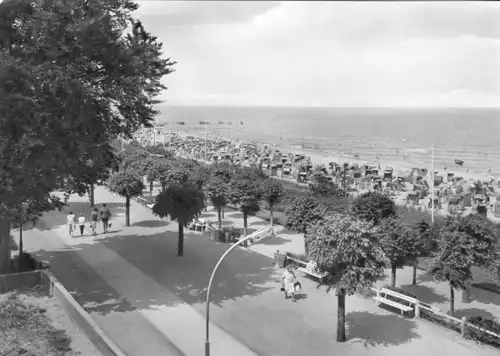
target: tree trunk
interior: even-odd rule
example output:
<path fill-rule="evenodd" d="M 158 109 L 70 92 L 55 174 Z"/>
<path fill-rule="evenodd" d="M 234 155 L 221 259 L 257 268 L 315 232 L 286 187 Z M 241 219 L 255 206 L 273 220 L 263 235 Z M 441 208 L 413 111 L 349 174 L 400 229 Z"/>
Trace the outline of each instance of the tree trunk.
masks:
<path fill-rule="evenodd" d="M 454 290 L 450 285 L 450 310 L 449 314 L 452 316 L 454 316 L 454 301 L 455 299 Z"/>
<path fill-rule="evenodd" d="M 244 227 L 244 231 L 243 233 L 244 237 L 247 236 L 248 218 L 248 216 L 246 212 L 243 212 L 243 219 Z"/>
<path fill-rule="evenodd" d="M 22 213 L 21 214 L 21 221 L 20 225 L 19 240 L 19 254 L 20 256 L 23 252 L 23 223 L 24 217 Z"/>
<path fill-rule="evenodd" d="M 470 303 L 471 301 L 471 286 L 470 281 L 468 284 L 467 282 L 467 287 L 466 289 L 462 291 L 462 302 L 465 303 Z"/>
<path fill-rule="evenodd" d="M 344 288 L 340 288 L 338 292 L 338 308 L 337 331 L 337 342 L 345 342 L 346 340 L 345 323 L 345 301 L 346 295 L 345 290 Z"/>
<path fill-rule="evenodd" d="M 163 192 L 165 192 L 166 188 L 166 182 L 161 182 L 162 193 Z"/>
<path fill-rule="evenodd" d="M 271 205 L 269 210 L 270 222 L 271 231 L 273 231 L 273 224 L 274 220 L 273 213 L 273 206 Z"/>
<path fill-rule="evenodd" d="M 2 216 L 4 217 L 0 217 L 0 275 L 10 273 L 10 261 L 11 257 L 10 240 L 10 232 L 11 222 L 9 217 Z"/>
<path fill-rule="evenodd" d="M 154 182 L 152 181 L 150 181 L 149 188 L 150 192 L 150 196 L 154 195 L 153 194 L 153 186 Z"/>
<path fill-rule="evenodd" d="M 413 262 L 413 273 L 412 284 L 415 285 L 416 285 L 417 281 L 417 272 L 418 258 L 415 258 Z"/>
<path fill-rule="evenodd" d="M 222 222 L 221 207 L 217 207 L 218 221 L 218 226 L 219 230 L 222 230 Z"/>
<path fill-rule="evenodd" d="M 90 198 L 90 202 L 91 208 L 94 208 L 95 204 L 94 184 L 90 184 L 90 193 L 89 191 Z"/>
<path fill-rule="evenodd" d="M 391 263 L 391 286 L 394 287 L 395 287 L 396 281 L 396 263 L 392 262 L 394 263 Z"/>
<path fill-rule="evenodd" d="M 177 256 L 182 257 L 183 255 L 183 251 L 184 233 L 184 225 L 183 223 L 179 221 L 178 224 L 179 231 L 178 234 L 178 245 Z"/>
<path fill-rule="evenodd" d="M 126 221 L 126 226 L 129 227 L 130 225 L 130 198 L 128 195 L 126 198 L 126 217 L 125 215 Z"/>

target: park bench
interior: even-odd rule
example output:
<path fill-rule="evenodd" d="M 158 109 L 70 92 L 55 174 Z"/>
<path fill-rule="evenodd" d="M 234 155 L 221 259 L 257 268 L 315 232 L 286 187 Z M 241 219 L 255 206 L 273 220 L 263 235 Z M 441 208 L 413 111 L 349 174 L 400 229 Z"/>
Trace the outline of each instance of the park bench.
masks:
<path fill-rule="evenodd" d="M 396 292 L 385 288 L 376 291 L 377 295 L 373 297 L 377 302 L 378 305 L 385 304 L 400 310 L 402 315 L 404 315 L 404 312 L 410 312 L 414 310 L 415 305 L 419 304 L 419 301 L 416 299 Z M 391 296 L 399 300 L 407 302 L 410 305 L 401 304 L 400 302 L 392 300 L 386 297 Z"/>
<path fill-rule="evenodd" d="M 305 274 L 312 276 L 319 279 L 320 281 L 324 280 L 322 279 L 327 276 L 327 273 L 323 273 L 318 271 L 317 263 L 312 260 L 307 263 L 305 267 L 300 267 L 297 269 Z"/>

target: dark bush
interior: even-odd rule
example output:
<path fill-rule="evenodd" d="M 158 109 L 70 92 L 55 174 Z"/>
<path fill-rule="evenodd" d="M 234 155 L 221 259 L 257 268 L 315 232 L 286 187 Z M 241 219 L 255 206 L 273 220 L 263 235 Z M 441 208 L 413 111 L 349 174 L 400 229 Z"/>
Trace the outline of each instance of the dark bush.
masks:
<path fill-rule="evenodd" d="M 476 341 L 492 346 L 496 348 L 500 348 L 500 338 L 490 335 L 484 331 L 474 328 L 469 326 L 467 330 L 470 338 Z M 482 329 L 490 331 L 500 336 L 500 323 L 495 319 L 486 318 L 482 316 L 476 316 L 474 317 L 470 317 L 466 320 L 471 324 L 474 325 Z"/>
<path fill-rule="evenodd" d="M 14 271 L 18 273 L 30 271 L 37 270 L 44 268 L 43 264 L 30 255 L 29 253 L 24 252 L 14 257 L 10 262 L 12 264 L 10 265 L 11 271 Z"/>

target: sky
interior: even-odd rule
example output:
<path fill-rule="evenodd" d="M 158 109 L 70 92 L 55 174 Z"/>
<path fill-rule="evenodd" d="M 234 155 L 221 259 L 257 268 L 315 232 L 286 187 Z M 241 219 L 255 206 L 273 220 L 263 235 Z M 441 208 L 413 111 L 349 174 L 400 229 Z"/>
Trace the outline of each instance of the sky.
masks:
<path fill-rule="evenodd" d="M 163 78 L 167 89 L 160 98 L 173 105 L 316 106 L 349 107 L 366 106 L 481 107 L 500 107 L 500 2 L 252 2 L 236 1 L 213 2 L 180 1 L 139 1 L 140 7 L 135 16 L 140 19 L 145 27 L 163 42 L 165 56 L 177 61 L 174 73 Z"/>

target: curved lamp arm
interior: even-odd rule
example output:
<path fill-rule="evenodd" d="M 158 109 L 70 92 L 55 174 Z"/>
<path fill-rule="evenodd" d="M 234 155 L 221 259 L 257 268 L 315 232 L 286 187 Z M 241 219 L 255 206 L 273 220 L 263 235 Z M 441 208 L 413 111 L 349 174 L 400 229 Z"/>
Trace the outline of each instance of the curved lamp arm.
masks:
<path fill-rule="evenodd" d="M 210 349 L 209 330 L 210 322 L 209 315 L 210 297 L 210 293 L 212 284 L 215 274 L 219 267 L 230 252 L 238 246 L 253 237 L 251 234 L 250 234 L 237 242 L 230 247 L 221 257 L 215 266 L 211 274 L 208 285 L 207 289 L 206 298 L 206 333 L 205 352 L 205 356 L 210 356 Z"/>

